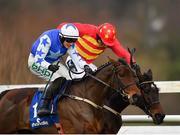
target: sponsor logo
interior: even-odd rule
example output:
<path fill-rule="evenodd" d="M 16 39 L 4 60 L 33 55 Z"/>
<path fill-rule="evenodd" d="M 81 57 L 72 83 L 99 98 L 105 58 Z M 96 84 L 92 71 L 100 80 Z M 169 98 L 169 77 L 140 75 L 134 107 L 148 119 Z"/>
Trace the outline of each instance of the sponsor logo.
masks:
<path fill-rule="evenodd" d="M 49 77 L 50 77 L 51 73 L 52 72 L 47 69 L 43 67 L 42 66 L 35 63 L 33 63 L 32 68 L 32 70 L 44 76 Z"/>
<path fill-rule="evenodd" d="M 37 118 L 36 122 L 37 121 L 36 123 L 32 123 L 32 127 L 36 127 L 41 126 L 49 125 L 48 121 L 44 121 L 40 122 L 40 118 Z"/>

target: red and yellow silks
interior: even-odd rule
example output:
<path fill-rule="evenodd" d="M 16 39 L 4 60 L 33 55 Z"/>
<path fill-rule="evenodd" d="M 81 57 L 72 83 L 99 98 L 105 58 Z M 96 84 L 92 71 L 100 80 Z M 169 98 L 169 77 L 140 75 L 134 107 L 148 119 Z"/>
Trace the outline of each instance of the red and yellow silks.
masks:
<path fill-rule="evenodd" d="M 105 49 L 105 47 L 100 47 L 98 43 L 95 38 L 92 37 L 88 35 L 84 35 L 83 37 L 78 38 L 78 41 L 76 43 L 76 49 L 80 56 L 84 58 L 88 63 L 90 63 L 96 59 Z"/>

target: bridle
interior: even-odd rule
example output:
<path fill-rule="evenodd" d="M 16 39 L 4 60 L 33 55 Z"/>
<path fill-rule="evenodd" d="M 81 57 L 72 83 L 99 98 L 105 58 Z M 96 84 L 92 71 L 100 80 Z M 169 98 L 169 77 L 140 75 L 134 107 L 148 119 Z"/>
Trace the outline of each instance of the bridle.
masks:
<path fill-rule="evenodd" d="M 113 82 L 117 81 L 116 85 L 117 84 L 118 84 L 118 88 L 117 86 L 118 89 L 113 89 L 117 92 L 120 93 L 123 98 L 123 100 L 127 101 L 128 99 L 131 103 L 132 101 L 132 99 L 130 100 L 131 97 L 125 92 L 126 89 L 132 86 L 137 85 L 137 82 L 135 81 L 130 83 L 126 85 L 124 85 L 124 84 L 118 77 L 116 73 L 117 71 L 116 70 L 117 66 L 116 69 L 114 66 L 113 73 L 114 73 L 113 77 L 114 75 Z M 129 69 L 131 69 L 130 66 Z M 119 66 L 121 66 L 120 64 Z"/>
<path fill-rule="evenodd" d="M 159 103 L 159 101 L 157 102 L 156 100 L 155 102 L 151 101 L 152 102 L 148 103 L 144 95 L 146 92 L 142 87 L 143 87 L 143 85 L 147 84 L 152 85 L 157 89 L 158 89 L 156 85 L 155 86 L 154 81 L 144 81 L 142 82 L 136 85 L 138 85 L 139 86 L 141 93 L 143 96 L 142 96 L 144 100 L 144 105 L 143 103 L 144 110 L 148 116 L 149 115 L 152 116 L 152 113 L 149 108 L 150 108 L 152 104 Z"/>

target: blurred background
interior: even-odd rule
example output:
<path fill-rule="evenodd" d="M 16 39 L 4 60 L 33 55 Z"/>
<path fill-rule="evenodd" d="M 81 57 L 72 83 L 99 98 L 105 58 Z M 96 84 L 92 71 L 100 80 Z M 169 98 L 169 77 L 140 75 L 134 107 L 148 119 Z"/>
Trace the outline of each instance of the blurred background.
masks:
<path fill-rule="evenodd" d="M 179 39 L 180 31 L 180 18 L 178 14 L 180 11 L 180 0 L 10 0 L 0 0 L 0 76 L 0 84 L 6 85 L 13 84 L 24 84 L 45 83 L 30 72 L 27 66 L 27 62 L 31 47 L 33 43 L 39 36 L 43 32 L 49 29 L 56 28 L 58 24 L 65 21 L 68 22 L 76 22 L 89 23 L 97 25 L 105 22 L 109 22 L 115 25 L 117 29 L 117 37 L 125 48 L 136 48 L 135 58 L 138 64 L 140 65 L 142 70 L 145 71 L 150 68 L 152 69 L 155 81 L 167 81 L 180 80 L 180 37 Z M 169 114 L 180 114 L 180 106 L 175 106 L 180 100 L 180 96 L 176 94 L 161 94 L 160 98 L 165 109 L 164 110 Z M 95 62 L 96 65 L 99 66 L 107 61 L 107 56 L 111 56 L 113 58 L 118 58 L 111 52 L 113 51 L 107 49 Z M 139 109 L 129 107 L 124 113 L 133 113 L 131 114 L 139 113 L 143 114 Z"/>

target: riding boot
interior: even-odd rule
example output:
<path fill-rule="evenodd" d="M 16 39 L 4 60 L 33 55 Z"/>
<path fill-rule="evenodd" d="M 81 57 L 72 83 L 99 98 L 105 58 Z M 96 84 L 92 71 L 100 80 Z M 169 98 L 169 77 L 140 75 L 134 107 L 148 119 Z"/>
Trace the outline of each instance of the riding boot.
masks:
<path fill-rule="evenodd" d="M 51 114 L 51 108 L 49 108 L 51 100 L 52 100 L 54 96 L 58 93 L 59 89 L 61 86 L 66 80 L 64 77 L 60 77 L 58 78 L 52 82 L 48 88 L 47 89 L 46 93 L 44 93 L 44 95 L 42 99 L 42 104 L 40 104 L 37 114 L 39 117 L 46 116 Z"/>
<path fill-rule="evenodd" d="M 40 117 L 48 115 L 52 112 L 51 111 L 49 107 L 51 100 L 52 96 L 52 92 L 50 86 L 47 88 L 47 90 L 44 94 L 41 100 L 41 104 L 39 104 L 39 109 L 38 107 L 37 115 Z"/>

